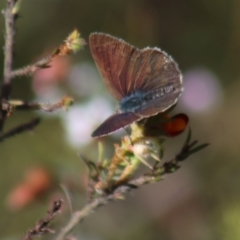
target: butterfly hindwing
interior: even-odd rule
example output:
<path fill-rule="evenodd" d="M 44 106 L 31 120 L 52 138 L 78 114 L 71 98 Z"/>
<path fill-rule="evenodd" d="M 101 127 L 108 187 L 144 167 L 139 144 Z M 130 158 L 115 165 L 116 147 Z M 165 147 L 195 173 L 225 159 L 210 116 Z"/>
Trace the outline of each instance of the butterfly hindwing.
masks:
<path fill-rule="evenodd" d="M 107 135 L 116 131 L 127 126 L 136 121 L 141 119 L 141 117 L 135 114 L 130 112 L 125 112 L 127 113 L 121 113 L 112 115 L 112 116 L 107 119 L 92 133 L 92 137 L 101 137 Z"/>

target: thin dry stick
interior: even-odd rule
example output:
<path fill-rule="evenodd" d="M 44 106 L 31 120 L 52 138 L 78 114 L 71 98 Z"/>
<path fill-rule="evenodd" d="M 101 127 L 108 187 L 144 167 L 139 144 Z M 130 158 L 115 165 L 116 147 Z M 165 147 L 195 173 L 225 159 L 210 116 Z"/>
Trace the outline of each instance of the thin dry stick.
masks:
<path fill-rule="evenodd" d="M 86 205 L 82 210 L 74 212 L 68 224 L 63 228 L 62 229 L 60 233 L 57 237 L 56 240 L 64 240 L 66 236 L 77 224 L 91 213 L 98 207 L 107 203 L 107 201 L 111 199 L 111 198 L 109 195 L 108 197 L 104 197 L 96 199 L 92 202 Z M 112 197 L 113 199 L 113 196 Z"/>
<path fill-rule="evenodd" d="M 21 100 L 16 100 L 2 101 L 2 108 L 6 111 L 7 111 L 9 115 L 15 110 L 41 110 L 47 112 L 53 112 L 57 110 L 62 109 L 66 110 L 72 105 L 74 100 L 70 97 L 69 96 L 65 96 L 57 102 L 53 103 L 49 103 L 29 102 L 25 102 Z"/>
<path fill-rule="evenodd" d="M 31 76 L 35 72 L 40 69 L 42 69 L 50 67 L 50 63 L 52 62 L 54 58 L 61 56 L 65 56 L 70 54 L 75 53 L 81 49 L 83 49 L 83 47 L 86 43 L 85 40 L 80 37 L 80 34 L 76 28 L 75 30 L 71 32 L 71 33 L 64 42 L 63 44 L 62 44 L 47 56 L 30 65 L 12 71 L 11 74 L 12 77 L 27 76 Z"/>
<path fill-rule="evenodd" d="M 21 124 L 4 133 L 0 134 L 0 142 L 5 140 L 10 137 L 12 137 L 18 134 L 20 134 L 27 131 L 32 131 L 40 122 L 40 117 L 39 119 L 38 117 L 33 119 L 28 122 Z"/>
<path fill-rule="evenodd" d="M 7 4 L 6 8 L 3 12 L 3 14 L 5 18 L 5 27 L 6 31 L 5 35 L 5 39 L 4 56 L 5 56 L 4 61 L 4 78 L 2 87 L 1 92 L 1 100 L 4 99 L 8 99 L 11 89 L 11 76 L 13 57 L 13 50 L 15 31 L 16 33 L 15 26 L 16 14 L 12 12 L 12 10 L 15 4 L 16 0 L 7 0 Z M 6 112 L 1 109 L 0 114 L 0 132 L 1 132 L 3 128 L 4 122 L 6 116 Z"/>
<path fill-rule="evenodd" d="M 15 14 L 12 13 L 12 10 L 15 4 L 15 0 L 7 0 L 7 7 L 5 11 L 3 12 L 5 19 L 5 26 L 6 30 L 5 41 L 5 45 L 4 52 L 5 56 L 4 63 L 4 83 L 9 85 L 11 82 L 11 76 L 13 57 L 13 50 L 15 31 L 15 18 L 16 18 Z"/>
<path fill-rule="evenodd" d="M 50 210 L 51 211 L 48 211 L 47 215 L 43 220 L 39 220 L 35 226 L 30 230 L 27 233 L 22 239 L 23 240 L 31 240 L 33 237 L 42 235 L 46 233 L 53 232 L 53 230 L 49 228 L 49 224 L 50 224 L 54 217 L 59 211 L 62 205 L 63 200 L 59 199 L 61 200 L 54 201 Z"/>
<path fill-rule="evenodd" d="M 148 183 L 155 182 L 155 177 L 151 176 L 143 176 L 131 181 L 125 186 L 120 186 L 117 190 L 116 188 L 115 192 L 106 196 L 98 198 L 94 200 L 90 203 L 80 210 L 73 213 L 72 217 L 68 223 L 64 228 L 62 228 L 60 233 L 55 240 L 64 240 L 69 232 L 72 231 L 75 226 L 79 223 L 86 217 L 90 215 L 92 213 L 99 207 L 105 205 L 110 201 L 112 200 L 119 199 L 121 195 L 128 192 L 133 189 Z"/>
<path fill-rule="evenodd" d="M 157 167 L 154 171 L 132 180 L 122 185 L 118 186 L 109 194 L 95 199 L 84 207 L 82 210 L 77 211 L 73 213 L 72 217 L 65 227 L 61 231 L 59 235 L 57 236 L 56 240 L 64 240 L 69 232 L 72 231 L 75 226 L 86 217 L 91 214 L 94 210 L 100 206 L 105 205 L 111 200 L 122 199 L 124 194 L 134 189 L 143 185 L 156 182 L 162 180 L 164 175 L 169 174 L 174 172 L 180 168 L 179 163 L 187 159 L 190 155 L 199 151 L 207 147 L 210 144 L 205 144 L 197 145 L 198 141 L 191 142 L 191 130 L 189 130 L 187 138 L 180 152 L 176 157 L 171 160 L 164 163 L 159 167 Z"/>

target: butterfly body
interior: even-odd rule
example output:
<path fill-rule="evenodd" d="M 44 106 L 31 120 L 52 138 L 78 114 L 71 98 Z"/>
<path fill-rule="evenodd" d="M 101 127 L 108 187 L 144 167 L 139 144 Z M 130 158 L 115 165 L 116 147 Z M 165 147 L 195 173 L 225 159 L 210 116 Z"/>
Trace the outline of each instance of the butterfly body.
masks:
<path fill-rule="evenodd" d="M 157 90 L 153 91 L 146 92 L 139 90 L 138 90 L 134 92 L 128 96 L 125 97 L 120 101 L 119 106 L 120 112 L 138 112 L 138 110 L 143 109 L 150 102 L 163 97 L 167 94 L 169 94 L 173 92 L 174 91 L 174 87 L 172 85 L 168 85 L 170 86 L 163 87 Z"/>
<path fill-rule="evenodd" d="M 118 112 L 110 117 L 95 130 L 92 135 L 94 137 L 100 137 L 111 133 L 143 118 L 155 115 L 160 112 L 164 112 L 176 103 L 183 90 L 182 83 L 182 77 L 181 73 L 173 59 L 164 52 L 157 48 L 145 48 L 141 50 L 134 47 L 122 40 L 103 33 L 94 33 L 90 35 L 89 41 L 91 52 L 99 71 L 102 76 L 107 87 L 112 94 L 119 102 Z"/>
<path fill-rule="evenodd" d="M 119 106 L 120 112 L 137 112 L 138 109 L 144 106 L 147 102 L 147 98 L 146 93 L 145 93 L 140 90 L 138 90 L 125 97 L 120 101 Z"/>

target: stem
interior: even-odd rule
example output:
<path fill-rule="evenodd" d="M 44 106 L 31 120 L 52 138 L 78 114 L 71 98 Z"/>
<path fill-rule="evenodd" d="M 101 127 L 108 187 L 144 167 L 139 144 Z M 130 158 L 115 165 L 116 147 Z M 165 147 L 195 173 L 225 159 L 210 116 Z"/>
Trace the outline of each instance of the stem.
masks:
<path fill-rule="evenodd" d="M 23 124 L 19 125 L 16 127 L 15 127 L 4 133 L 0 134 L 0 142 L 4 141 L 5 140 L 10 137 L 17 135 L 15 134 L 20 134 L 24 132 L 33 130 L 40 122 L 40 118 L 35 118 L 30 121 Z"/>
<path fill-rule="evenodd" d="M 114 200 L 117 199 L 117 195 L 113 193 L 110 195 L 98 198 L 94 200 L 90 203 L 88 204 L 80 210 L 73 213 L 72 217 L 65 227 L 61 229 L 60 233 L 55 240 L 64 240 L 69 232 L 72 231 L 75 226 L 79 223 L 86 217 L 90 215 L 90 214 L 94 212 L 94 210 L 101 206 L 106 205 L 110 200 Z M 133 186 L 138 187 L 140 186 L 148 183 L 155 182 L 155 178 L 151 176 L 143 176 L 131 181 L 129 181 L 129 185 L 135 185 Z M 117 190 L 119 194 L 123 194 L 130 191 L 128 190 L 132 189 L 128 187 L 119 187 Z"/>
<path fill-rule="evenodd" d="M 186 160 L 190 155 L 208 146 L 208 144 L 203 144 L 199 146 L 195 146 L 195 148 L 193 148 L 195 141 L 191 142 L 191 131 L 190 129 L 188 135 L 183 147 L 179 154 L 175 157 L 169 161 L 165 162 L 159 166 L 156 165 L 151 172 L 144 174 L 144 175 L 124 183 L 115 187 L 110 194 L 95 199 L 80 210 L 73 213 L 72 217 L 65 227 L 61 229 L 60 233 L 55 240 L 64 240 L 69 232 L 72 231 L 75 226 L 86 217 L 92 213 L 93 213 L 96 208 L 100 206 L 105 205 L 111 200 L 115 200 L 122 199 L 124 194 L 139 187 L 143 185 L 157 182 L 164 179 L 162 178 L 167 174 L 172 173 L 176 171 L 180 168 L 179 162 Z"/>
<path fill-rule="evenodd" d="M 104 205 L 110 200 L 114 198 L 114 196 L 112 195 L 107 196 L 109 197 L 104 197 L 96 199 L 92 202 L 86 205 L 82 210 L 74 212 L 68 224 L 63 228 L 62 229 L 60 233 L 57 237 L 56 240 L 64 240 L 67 234 L 82 220 L 87 216 L 94 212 L 93 210 L 102 205 Z"/>
<path fill-rule="evenodd" d="M 6 31 L 5 42 L 4 55 L 5 53 L 4 66 L 4 84 L 10 84 L 11 80 L 12 61 L 13 57 L 13 49 L 15 30 L 15 26 L 14 28 L 15 22 L 15 16 L 16 15 L 12 14 L 12 8 L 14 7 L 15 3 L 15 1 L 13 0 L 7 0 L 7 8 L 4 13 L 5 19 L 5 25 Z"/>
<path fill-rule="evenodd" d="M 6 9 L 3 13 L 5 20 L 5 27 L 6 31 L 5 35 L 5 39 L 4 56 L 5 56 L 4 61 L 4 71 L 3 75 L 4 75 L 3 83 L 1 91 L 1 100 L 6 99 L 8 99 L 11 89 L 11 76 L 13 57 L 13 50 L 15 31 L 15 26 L 16 14 L 12 14 L 12 10 L 15 4 L 16 0 L 7 0 L 7 4 Z M 1 109 L 0 116 L 0 131 L 2 131 L 3 126 L 6 115 L 6 112 Z"/>

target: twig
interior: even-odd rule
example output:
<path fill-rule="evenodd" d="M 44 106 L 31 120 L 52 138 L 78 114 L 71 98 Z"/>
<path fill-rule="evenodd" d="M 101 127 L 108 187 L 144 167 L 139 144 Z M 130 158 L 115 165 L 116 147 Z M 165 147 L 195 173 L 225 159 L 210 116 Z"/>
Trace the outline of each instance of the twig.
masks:
<path fill-rule="evenodd" d="M 74 210 L 72 202 L 70 195 L 70 193 L 68 189 L 64 184 L 60 184 L 60 188 L 61 188 L 67 200 L 68 205 L 70 210 L 70 214 L 72 215 Z"/>
<path fill-rule="evenodd" d="M 0 142 L 5 140 L 5 139 L 16 135 L 17 134 L 23 133 L 23 132 L 31 130 L 37 126 L 40 122 L 40 118 L 35 118 L 30 121 L 26 123 L 20 125 L 10 130 L 5 133 L 0 134 Z"/>
<path fill-rule="evenodd" d="M 51 63 L 53 59 L 59 56 L 63 56 L 68 55 L 72 53 L 76 53 L 79 50 L 83 48 L 83 47 L 86 43 L 84 39 L 80 38 L 80 34 L 76 28 L 67 38 L 62 45 L 61 45 L 51 52 L 48 56 L 44 57 L 36 62 L 32 64 L 13 71 L 12 70 L 11 77 L 29 76 L 33 75 L 36 71 L 40 69 L 49 68 Z"/>
<path fill-rule="evenodd" d="M 15 31 L 15 24 L 16 16 L 13 12 L 12 14 L 12 10 L 15 4 L 16 0 L 7 0 L 7 7 L 5 11 L 3 11 L 3 14 L 5 18 L 5 26 L 6 30 L 5 41 L 5 45 L 4 52 L 5 56 L 4 63 L 4 84 L 8 84 L 8 86 L 11 82 L 12 60 L 13 62 L 13 50 Z"/>
<path fill-rule="evenodd" d="M 132 190 L 145 184 L 156 182 L 156 180 L 155 176 L 151 175 L 145 175 L 128 182 L 127 184 L 119 186 L 118 188 L 114 190 L 114 192 L 108 195 L 101 197 L 95 199 L 80 210 L 73 213 L 72 217 L 67 225 L 63 228 L 62 228 L 60 233 L 55 240 L 64 240 L 68 233 L 73 230 L 74 227 L 79 223 L 86 217 L 90 215 L 92 213 L 99 207 L 105 205 L 112 200 L 121 199 L 123 198 L 122 195 Z M 163 175 L 168 172 L 163 171 L 162 174 Z"/>
<path fill-rule="evenodd" d="M 47 212 L 49 213 L 47 215 L 44 220 L 39 220 L 33 228 L 27 232 L 27 234 L 21 239 L 24 240 L 30 240 L 35 236 L 39 236 L 44 234 L 45 233 L 53 233 L 53 230 L 49 228 L 49 225 L 51 221 L 52 221 L 54 217 L 59 211 L 62 205 L 63 200 L 61 199 L 53 202 L 51 210 Z"/>
<path fill-rule="evenodd" d="M 85 206 L 82 210 L 74 212 L 71 219 L 67 225 L 63 228 L 62 229 L 60 233 L 57 237 L 56 240 L 64 240 L 67 234 L 81 221 L 86 217 L 92 213 L 95 209 L 102 205 L 108 204 L 107 203 L 107 202 L 115 198 L 114 194 L 111 194 L 110 196 L 98 198 L 93 201 Z"/>
<path fill-rule="evenodd" d="M 4 53 L 5 57 L 4 62 L 4 78 L 2 87 L 1 92 L 1 101 L 4 99 L 8 99 L 11 89 L 11 76 L 13 57 L 13 49 L 15 33 L 16 32 L 15 27 L 15 23 L 17 15 L 16 13 L 12 12 L 12 10 L 15 6 L 16 0 L 7 0 L 7 4 L 6 8 L 3 12 L 3 14 L 5 18 L 5 26 L 6 30 L 5 37 L 5 42 Z M 3 127 L 6 115 L 5 111 L 1 109 L 0 112 L 0 132 L 2 132 Z"/>
<path fill-rule="evenodd" d="M 100 206 L 105 205 L 111 200 L 123 199 L 124 197 L 123 195 L 130 191 L 139 187 L 143 185 L 156 182 L 162 180 L 164 175 L 169 174 L 174 172 L 180 168 L 179 162 L 186 160 L 190 155 L 208 146 L 208 144 L 202 144 L 197 147 L 195 141 L 191 142 L 191 130 L 189 130 L 188 135 L 183 147 L 178 155 L 171 160 L 164 163 L 160 166 L 158 166 L 159 161 L 154 167 L 151 172 L 132 180 L 118 183 L 109 191 L 106 191 L 104 196 L 95 199 L 80 210 L 73 213 L 72 217 L 65 227 L 61 231 L 59 235 L 57 236 L 56 240 L 64 240 L 69 232 L 72 231 L 75 226 L 86 217 L 92 213 L 96 209 Z M 87 164 L 88 166 L 91 162 Z"/>
<path fill-rule="evenodd" d="M 25 102 L 21 100 L 15 100 L 3 101 L 2 103 L 2 107 L 8 114 L 9 116 L 15 110 L 41 110 L 47 112 L 53 112 L 57 110 L 62 109 L 66 110 L 73 104 L 73 100 L 71 97 L 67 96 L 65 96 L 57 102 L 53 103 L 47 103 L 29 102 Z"/>
<path fill-rule="evenodd" d="M 44 58 L 39 61 L 36 62 L 31 65 L 26 66 L 16 70 L 12 71 L 11 76 L 12 78 L 20 76 L 32 76 L 37 70 L 42 69 L 49 68 L 50 66 L 51 60 L 52 62 L 53 56 L 51 55 Z"/>
<path fill-rule="evenodd" d="M 142 176 L 138 178 L 128 182 L 128 184 L 118 187 L 114 192 L 114 193 L 95 199 L 80 210 L 73 213 L 72 217 L 67 225 L 63 228 L 62 228 L 60 233 L 55 240 L 64 240 L 68 233 L 73 230 L 74 227 L 79 223 L 86 217 L 90 215 L 92 213 L 99 207 L 105 205 L 112 200 L 121 199 L 122 199 L 122 194 L 124 194 L 132 190 L 145 184 L 150 183 L 156 182 L 156 181 L 155 177 L 148 175 L 150 176 L 145 175 L 147 176 Z"/>

